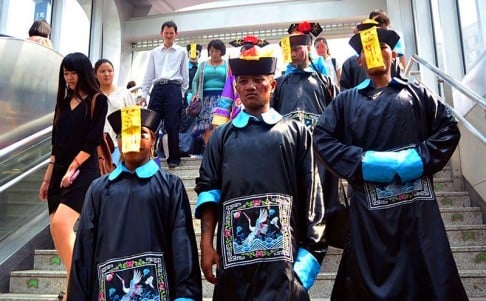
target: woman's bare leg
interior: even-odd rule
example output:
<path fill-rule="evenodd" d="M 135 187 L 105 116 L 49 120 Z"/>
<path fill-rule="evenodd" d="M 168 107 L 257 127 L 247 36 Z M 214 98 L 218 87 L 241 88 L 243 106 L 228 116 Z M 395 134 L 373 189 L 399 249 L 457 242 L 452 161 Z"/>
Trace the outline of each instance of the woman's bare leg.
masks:
<path fill-rule="evenodd" d="M 75 239 L 75 234 L 73 228 L 75 223 L 79 216 L 79 213 L 64 204 L 60 204 L 56 212 L 50 215 L 50 231 L 55 247 L 61 258 L 66 268 L 67 276 L 68 282 L 71 268 L 73 250 Z M 64 300 L 67 300 L 67 295 L 65 295 Z"/>

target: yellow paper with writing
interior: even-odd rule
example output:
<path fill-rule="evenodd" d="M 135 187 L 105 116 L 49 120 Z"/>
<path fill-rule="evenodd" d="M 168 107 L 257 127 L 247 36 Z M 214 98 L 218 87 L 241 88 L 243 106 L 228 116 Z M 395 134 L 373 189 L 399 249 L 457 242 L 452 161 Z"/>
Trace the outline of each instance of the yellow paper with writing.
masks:
<path fill-rule="evenodd" d="M 284 64 L 287 64 L 291 62 L 291 50 L 290 41 L 289 37 L 285 37 L 281 40 L 280 44 L 282 49 L 283 60 Z"/>
<path fill-rule="evenodd" d="M 192 43 L 190 44 L 189 57 L 192 59 L 196 59 L 197 55 L 197 45 L 196 43 Z"/>
<path fill-rule="evenodd" d="M 121 123 L 122 149 L 123 153 L 132 152 L 136 152 L 140 151 L 141 131 L 141 106 L 130 106 L 121 109 Z"/>
<path fill-rule="evenodd" d="M 367 67 L 369 69 L 375 68 L 384 67 L 383 56 L 382 58 L 380 43 L 378 37 L 377 27 L 373 27 L 368 29 L 367 29 L 360 32 L 360 36 L 363 47 L 363 51 L 365 56 Z"/>

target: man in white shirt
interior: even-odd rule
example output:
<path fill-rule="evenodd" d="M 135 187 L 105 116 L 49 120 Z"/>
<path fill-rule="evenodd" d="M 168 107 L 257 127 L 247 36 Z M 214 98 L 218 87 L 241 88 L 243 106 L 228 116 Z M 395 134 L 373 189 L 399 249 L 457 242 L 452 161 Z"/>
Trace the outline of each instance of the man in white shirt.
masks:
<path fill-rule="evenodd" d="M 167 21 L 162 24 L 161 31 L 161 35 L 164 41 L 163 45 L 156 47 L 151 51 L 142 87 L 142 97 L 140 103 L 144 103 L 152 86 L 148 108 L 159 113 L 164 121 L 164 126 L 168 136 L 169 155 L 167 161 L 169 168 L 174 168 L 180 165 L 179 133 L 183 96 L 189 85 L 188 58 L 186 49 L 173 43 L 177 35 L 177 25 L 172 21 Z"/>

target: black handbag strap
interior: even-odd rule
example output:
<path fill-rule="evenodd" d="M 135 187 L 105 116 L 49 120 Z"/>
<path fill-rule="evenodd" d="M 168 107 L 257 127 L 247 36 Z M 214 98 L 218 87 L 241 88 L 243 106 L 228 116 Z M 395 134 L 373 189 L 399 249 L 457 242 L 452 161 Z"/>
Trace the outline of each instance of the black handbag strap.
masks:
<path fill-rule="evenodd" d="M 95 104 L 97 97 L 100 93 L 96 93 L 92 98 L 91 103 L 91 111 L 90 109 L 91 114 L 90 115 L 92 120 L 93 118 L 94 111 L 95 107 Z"/>

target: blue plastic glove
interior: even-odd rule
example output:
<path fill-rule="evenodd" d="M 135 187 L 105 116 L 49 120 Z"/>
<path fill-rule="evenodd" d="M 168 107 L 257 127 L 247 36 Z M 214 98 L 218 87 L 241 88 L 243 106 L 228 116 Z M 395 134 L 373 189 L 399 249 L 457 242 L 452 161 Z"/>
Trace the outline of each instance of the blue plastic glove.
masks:
<path fill-rule="evenodd" d="M 188 92 L 186 97 L 186 101 L 188 105 L 189 105 L 191 101 L 193 96 L 192 92 Z"/>
<path fill-rule="evenodd" d="M 396 171 L 398 167 L 398 152 L 386 152 L 370 151 L 366 151 L 363 156 L 362 161 L 362 173 L 364 181 L 383 183 L 387 184 L 392 182 L 396 174 Z"/>
<path fill-rule="evenodd" d="M 306 290 L 309 290 L 312 286 L 316 279 L 320 269 L 320 265 L 316 258 L 308 251 L 303 248 L 299 248 L 296 260 L 294 264 L 294 271 L 297 275 Z"/>
<path fill-rule="evenodd" d="M 423 171 L 424 167 L 420 156 L 415 148 L 408 148 L 410 149 L 403 150 L 398 152 L 399 156 L 399 160 L 398 164 L 397 173 L 403 183 L 409 182 L 415 180 L 419 178 L 423 175 Z"/>

